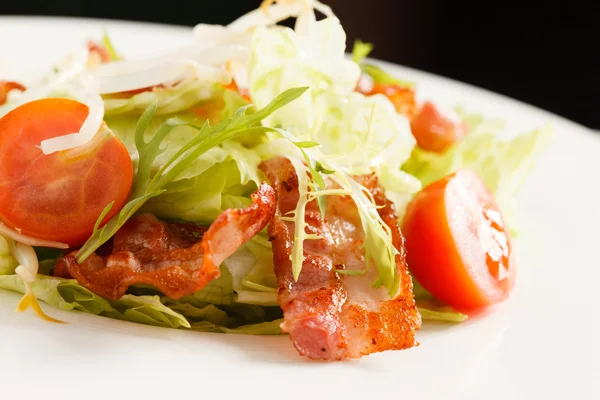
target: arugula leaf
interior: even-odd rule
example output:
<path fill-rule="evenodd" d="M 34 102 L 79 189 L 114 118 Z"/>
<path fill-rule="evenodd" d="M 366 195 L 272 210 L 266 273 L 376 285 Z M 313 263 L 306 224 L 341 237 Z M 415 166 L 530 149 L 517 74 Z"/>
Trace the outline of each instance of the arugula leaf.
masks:
<path fill-rule="evenodd" d="M 0 275 L 14 274 L 15 269 L 18 265 L 18 263 L 12 255 L 10 248 L 11 247 L 12 239 L 5 238 L 2 236 L 0 236 Z"/>
<path fill-rule="evenodd" d="M 178 175 L 184 171 L 187 166 L 201 155 L 219 144 L 243 134 L 263 132 L 268 129 L 257 124 L 275 111 L 301 96 L 309 88 L 301 87 L 287 90 L 279 95 L 265 107 L 252 114 L 245 114 L 250 105 L 239 108 L 231 119 L 224 120 L 214 127 L 207 122 L 201 127 L 175 119 L 170 119 L 163 123 L 152 138 L 147 143 L 144 139 L 144 134 L 156 111 L 157 106 L 156 102 L 152 103 L 142 115 L 136 127 L 135 138 L 136 147 L 139 155 L 139 162 L 133 191 L 127 204 L 103 227 L 98 230 L 99 222 L 89 239 L 76 254 L 77 262 L 81 263 L 116 233 L 123 224 L 135 214 L 146 201 L 165 192 L 165 186 L 176 179 Z M 167 161 L 163 165 L 154 175 L 152 169 L 153 162 L 164 150 L 163 141 L 175 127 L 185 125 L 198 129 L 198 133 Z M 107 212 L 112 207 L 112 203 L 106 207 L 98 221 L 102 221 Z"/>

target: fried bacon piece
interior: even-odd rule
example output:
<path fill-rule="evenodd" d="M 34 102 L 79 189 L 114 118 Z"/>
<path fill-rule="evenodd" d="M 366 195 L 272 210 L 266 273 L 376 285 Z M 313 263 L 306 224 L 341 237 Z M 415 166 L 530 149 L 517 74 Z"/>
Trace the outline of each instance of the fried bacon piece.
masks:
<path fill-rule="evenodd" d="M 15 90 L 24 91 L 26 90 L 25 86 L 22 85 L 17 82 L 11 81 L 6 81 L 0 80 L 0 105 L 1 105 L 5 104 L 7 100 L 8 94 L 11 90 Z"/>
<path fill-rule="evenodd" d="M 152 285 L 169 297 L 177 299 L 200 290 L 208 283 L 220 275 L 219 265 L 239 247 L 263 229 L 271 219 L 275 210 L 275 194 L 273 189 L 264 182 L 252 196 L 253 204 L 244 209 L 229 209 L 220 214 L 208 229 L 200 228 L 192 224 L 168 224 L 160 221 L 151 214 L 142 214 L 128 221 L 115 235 L 111 254 L 104 256 L 93 254 L 80 265 L 75 258 L 76 251 L 59 259 L 54 269 L 54 276 L 74 278 L 82 285 L 97 294 L 110 299 L 120 299 L 131 285 L 138 284 Z"/>
<path fill-rule="evenodd" d="M 371 192 L 378 206 L 381 217 L 392 231 L 394 244 L 400 253 L 396 258 L 396 266 L 400 279 L 401 292 L 395 299 L 390 299 L 385 288 L 373 289 L 370 284 L 377 278 L 376 268 L 370 268 L 366 274 L 355 276 L 337 274 L 336 269 L 365 270 L 364 250 L 362 246 L 364 235 L 356 206 L 350 197 L 328 196 L 325 219 L 321 219 L 317 204 L 313 201 L 308 204 L 306 210 L 307 232 L 319 235 L 322 239 L 305 241 L 302 271 L 297 282 L 293 278 L 290 257 L 293 246 L 294 223 L 280 218 L 294 209 L 299 198 L 298 179 L 292 164 L 286 158 L 276 157 L 261 164 L 261 169 L 267 174 L 278 196 L 277 209 L 269 227 L 269 233 L 273 246 L 275 270 L 279 283 L 278 300 L 284 312 L 283 330 L 289 333 L 292 341 L 299 353 L 313 359 L 336 360 L 347 358 L 357 358 L 375 352 L 404 349 L 416 346 L 415 331 L 420 327 L 421 321 L 414 302 L 411 279 L 405 262 L 404 241 L 398 226 L 393 205 L 385 196 L 374 175 L 361 176 L 354 178 Z M 334 185 L 329 181 L 328 188 Z"/>

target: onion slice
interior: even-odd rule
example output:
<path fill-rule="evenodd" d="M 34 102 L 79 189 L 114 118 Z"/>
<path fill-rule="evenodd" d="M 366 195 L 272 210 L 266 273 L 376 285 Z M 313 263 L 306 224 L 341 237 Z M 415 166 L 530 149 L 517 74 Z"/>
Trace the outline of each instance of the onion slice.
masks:
<path fill-rule="evenodd" d="M 89 109 L 88 116 L 82 125 L 78 133 L 73 133 L 45 140 L 41 142 L 41 148 L 43 153 L 47 155 L 59 151 L 66 150 L 87 144 L 99 130 L 103 122 L 104 112 L 104 102 L 100 95 L 96 93 L 88 92 L 83 95 L 83 103 L 87 105 Z"/>
<path fill-rule="evenodd" d="M 43 247 L 47 247 L 61 249 L 67 249 L 69 246 L 66 244 L 58 242 L 34 238 L 26 235 L 21 234 L 5 225 L 4 223 L 0 222 L 0 235 L 9 238 L 13 240 L 27 245 Z"/>

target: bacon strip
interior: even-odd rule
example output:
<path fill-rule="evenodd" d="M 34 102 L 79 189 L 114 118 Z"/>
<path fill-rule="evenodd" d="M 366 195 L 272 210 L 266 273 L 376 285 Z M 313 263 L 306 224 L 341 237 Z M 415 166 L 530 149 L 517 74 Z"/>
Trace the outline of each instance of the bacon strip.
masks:
<path fill-rule="evenodd" d="M 24 91 L 26 90 L 25 86 L 22 85 L 17 82 L 11 81 L 6 81 L 0 80 L 0 105 L 1 105 L 5 104 L 7 100 L 8 94 L 11 90 L 15 90 Z"/>
<path fill-rule="evenodd" d="M 301 274 L 297 282 L 293 279 L 290 257 L 293 246 L 294 222 L 282 220 L 282 216 L 294 209 L 299 198 L 297 174 L 287 158 L 276 157 L 261 164 L 261 169 L 267 174 L 278 196 L 277 209 L 269 227 L 269 233 L 273 246 L 275 270 L 279 283 L 278 300 L 284 312 L 283 331 L 288 332 L 293 343 L 299 353 L 313 359 L 336 360 L 347 358 L 357 358 L 374 352 L 405 349 L 416 345 L 415 332 L 420 326 L 421 321 L 414 302 L 411 279 L 408 273 L 405 259 L 403 238 L 399 230 L 393 205 L 386 198 L 374 175 L 356 177 L 357 181 L 370 190 L 380 210 L 380 216 L 393 232 L 393 242 L 400 253 L 396 259 L 396 267 L 400 278 L 401 293 L 395 298 L 390 300 L 385 288 L 373 289 L 370 284 L 375 280 L 377 271 L 372 267 L 367 274 L 357 276 L 339 275 L 337 269 L 365 269 L 364 251 L 362 247 L 364 235 L 356 206 L 350 197 L 331 196 L 327 198 L 327 208 L 325 218 L 321 219 L 317 204 L 313 201 L 307 205 L 306 214 L 307 232 L 318 234 L 322 239 L 304 241 L 304 260 Z M 327 187 L 334 187 L 330 181 Z"/>
<path fill-rule="evenodd" d="M 220 214 L 207 230 L 190 224 L 166 224 L 150 214 L 142 214 L 129 221 L 115 234 L 113 248 L 108 256 L 93 254 L 80 265 L 75 258 L 75 251 L 57 261 L 53 275 L 68 278 L 73 277 L 82 285 L 97 294 L 110 299 L 120 299 L 131 285 L 140 284 L 152 285 L 169 297 L 177 299 L 200 290 L 212 280 L 220 276 L 219 265 L 239 247 L 263 229 L 271 219 L 275 210 L 275 192 L 264 182 L 252 196 L 253 204 L 244 209 L 229 209 Z"/>

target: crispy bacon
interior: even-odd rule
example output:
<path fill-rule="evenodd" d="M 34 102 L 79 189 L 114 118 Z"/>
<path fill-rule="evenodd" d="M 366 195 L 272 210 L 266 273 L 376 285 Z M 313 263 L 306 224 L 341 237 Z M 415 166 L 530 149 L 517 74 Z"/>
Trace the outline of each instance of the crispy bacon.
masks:
<path fill-rule="evenodd" d="M 77 263 L 74 252 L 58 260 L 53 275 L 68 278 L 75 278 L 79 283 L 95 293 L 110 299 L 120 299 L 131 285 L 138 284 L 152 285 L 169 297 L 177 299 L 200 290 L 208 283 L 220 275 L 219 265 L 240 246 L 262 230 L 271 219 L 275 210 L 275 192 L 264 182 L 252 196 L 253 204 L 244 209 L 229 209 L 220 214 L 207 230 L 190 224 L 168 224 L 160 221 L 151 214 L 142 214 L 128 221 L 115 236 L 111 254 L 104 256 L 93 254 L 81 264 Z"/>
<path fill-rule="evenodd" d="M 11 90 L 15 90 L 24 91 L 26 90 L 25 86 L 22 85 L 17 82 L 11 81 L 6 81 L 0 80 L 0 105 L 1 105 L 5 104 L 7 100 L 8 94 Z"/>
<path fill-rule="evenodd" d="M 273 246 L 275 270 L 279 283 L 278 300 L 284 312 L 283 330 L 289 333 L 292 341 L 299 353 L 313 359 L 336 360 L 347 358 L 357 358 L 374 352 L 405 349 L 416 345 L 415 332 L 420 326 L 421 321 L 415 305 L 412 290 L 412 281 L 408 273 L 405 259 L 403 238 L 399 230 L 393 205 L 385 196 L 374 175 L 361 176 L 354 178 L 369 190 L 380 207 L 379 214 L 392 231 L 394 244 L 400 253 L 396 258 L 396 268 L 400 278 L 401 293 L 395 298 L 390 299 L 385 288 L 373 289 L 370 284 L 376 279 L 376 268 L 370 268 L 366 274 L 358 276 L 340 275 L 336 269 L 365 269 L 364 251 L 362 247 L 364 236 L 356 206 L 350 197 L 331 196 L 327 198 L 326 218 L 322 219 L 315 201 L 307 205 L 306 214 L 307 232 L 319 235 L 322 239 L 305 241 L 302 271 L 297 282 L 293 278 L 290 256 L 293 245 L 294 223 L 280 218 L 295 208 L 299 196 L 297 175 L 291 163 L 281 156 L 261 163 L 261 168 L 269 177 L 278 197 L 275 215 L 269 227 L 269 233 Z M 334 187 L 330 181 L 327 186 Z"/>

